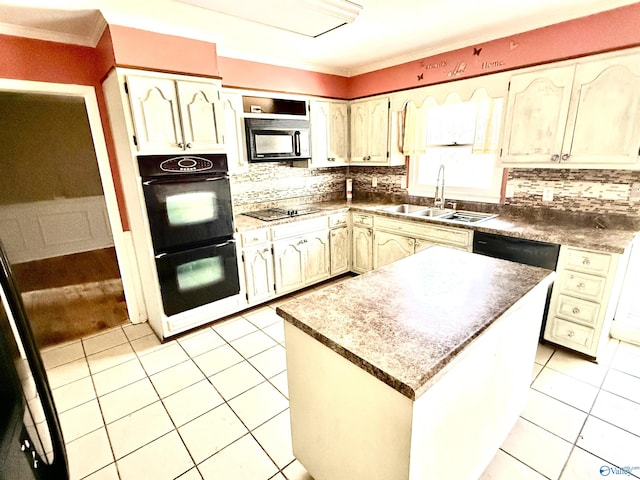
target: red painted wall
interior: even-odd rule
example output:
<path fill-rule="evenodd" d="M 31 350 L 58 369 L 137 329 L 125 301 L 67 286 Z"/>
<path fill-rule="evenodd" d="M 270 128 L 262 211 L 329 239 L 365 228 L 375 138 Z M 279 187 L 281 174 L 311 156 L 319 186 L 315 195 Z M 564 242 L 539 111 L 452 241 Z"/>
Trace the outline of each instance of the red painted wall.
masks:
<path fill-rule="evenodd" d="M 349 79 L 345 77 L 261 63 L 223 57 L 218 57 L 218 61 L 220 72 L 224 86 L 260 90 L 283 92 L 346 99 L 347 97 Z"/>
<path fill-rule="evenodd" d="M 197 75 L 212 77 L 218 76 L 218 66 L 216 44 L 207 42 L 115 25 L 109 26 L 115 59 L 118 66 L 140 68 L 159 71 Z"/>
<path fill-rule="evenodd" d="M 349 78 L 348 99 L 356 98 L 433 84 L 507 70 L 640 45 L 640 2 L 632 5 L 534 30 L 422 59 Z"/>

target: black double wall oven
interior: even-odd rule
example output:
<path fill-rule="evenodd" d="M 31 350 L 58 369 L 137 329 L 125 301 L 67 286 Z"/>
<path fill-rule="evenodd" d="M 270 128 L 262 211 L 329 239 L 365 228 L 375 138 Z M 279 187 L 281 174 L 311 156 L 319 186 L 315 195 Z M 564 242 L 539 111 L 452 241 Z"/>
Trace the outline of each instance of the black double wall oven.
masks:
<path fill-rule="evenodd" d="M 176 156 L 154 155 L 138 157 L 138 161 L 164 312 L 170 316 L 238 294 L 240 289 L 236 249 L 234 237 L 234 221 L 226 155 L 222 154 Z"/>

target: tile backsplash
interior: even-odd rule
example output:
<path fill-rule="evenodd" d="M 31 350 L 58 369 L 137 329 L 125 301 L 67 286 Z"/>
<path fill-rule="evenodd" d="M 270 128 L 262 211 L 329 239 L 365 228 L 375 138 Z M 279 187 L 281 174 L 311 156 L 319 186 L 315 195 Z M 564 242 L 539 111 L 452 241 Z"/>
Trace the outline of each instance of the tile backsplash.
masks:
<path fill-rule="evenodd" d="M 543 208 L 588 213 L 609 213 L 640 217 L 640 201 L 630 199 L 632 185 L 640 183 L 640 171 L 616 170 L 584 170 L 562 169 L 513 169 L 509 171 L 508 186 L 513 189 L 513 196 L 507 199 L 507 204 L 520 207 Z M 553 201 L 542 201 L 544 188 L 553 188 Z"/>
<path fill-rule="evenodd" d="M 291 167 L 286 163 L 251 164 L 247 173 L 232 175 L 232 191 L 236 211 L 240 212 L 281 204 L 295 204 L 319 201 L 345 199 L 345 178 L 353 178 L 354 200 L 383 199 L 396 202 L 421 203 L 428 200 L 409 196 L 405 184 L 407 167 L 349 167 L 313 169 Z M 640 184 L 640 171 L 614 170 L 530 169 L 511 169 L 508 175 L 507 188 L 513 195 L 505 200 L 506 205 L 519 208 L 531 208 L 583 213 L 617 214 L 638 219 L 640 215 L 640 201 L 630 199 L 632 184 Z M 553 201 L 548 202 L 541 200 L 545 188 L 553 188 Z M 377 187 L 372 186 L 372 177 L 376 177 Z"/>
<path fill-rule="evenodd" d="M 276 205 L 294 205 L 315 202 L 345 199 L 345 189 L 346 167 L 310 169 L 293 167 L 284 162 L 251 163 L 247 172 L 231 175 L 231 188 L 234 204 L 234 210 L 238 213 L 270 207 Z"/>
<path fill-rule="evenodd" d="M 616 170 L 529 169 L 510 169 L 508 175 L 507 190 L 513 190 L 513 195 L 506 199 L 505 205 L 522 208 L 533 208 L 584 213 L 617 214 L 633 217 L 640 217 L 640 201 L 630 200 L 632 184 L 640 184 L 640 171 Z M 372 198 L 376 196 L 386 196 L 393 201 L 411 201 L 408 191 L 403 187 L 406 171 L 405 167 L 361 167 L 349 169 L 348 175 L 354 181 L 354 199 Z M 542 197 L 545 188 L 553 188 L 554 201 L 543 202 Z M 372 177 L 376 177 L 377 187 L 372 187 Z"/>

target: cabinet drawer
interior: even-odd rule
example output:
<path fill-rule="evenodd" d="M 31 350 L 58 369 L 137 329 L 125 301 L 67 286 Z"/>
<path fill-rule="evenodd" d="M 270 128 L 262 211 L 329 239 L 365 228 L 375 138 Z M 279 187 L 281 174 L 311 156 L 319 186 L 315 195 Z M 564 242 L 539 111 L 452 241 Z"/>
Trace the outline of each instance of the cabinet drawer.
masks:
<path fill-rule="evenodd" d="M 569 248 L 567 251 L 566 267 L 577 271 L 605 276 L 608 273 L 612 258 L 610 254 L 594 252 L 584 250 Z"/>
<path fill-rule="evenodd" d="M 241 233 L 242 245 L 244 247 L 265 243 L 269 241 L 269 229 L 258 229 Z"/>
<path fill-rule="evenodd" d="M 372 227 L 373 225 L 373 218 L 371 215 L 356 213 L 352 213 L 352 221 L 354 225 L 364 226 L 368 227 Z"/>
<path fill-rule="evenodd" d="M 429 225 L 422 236 L 427 239 L 434 241 L 434 242 L 446 244 L 466 249 L 472 245 L 472 237 L 474 231 L 460 228 L 456 228 L 436 227 Z"/>
<path fill-rule="evenodd" d="M 564 295 L 559 295 L 555 311 L 557 316 L 558 315 L 574 321 L 590 326 L 595 326 L 600 306 L 599 304 Z"/>
<path fill-rule="evenodd" d="M 343 226 L 347 224 L 347 212 L 342 212 L 344 213 L 335 214 L 330 216 L 329 219 L 329 227 L 331 228 L 339 226 Z"/>
<path fill-rule="evenodd" d="M 582 349 L 589 348 L 593 339 L 594 329 L 557 318 L 554 317 L 551 332 L 551 341 L 557 340 L 559 344 L 567 345 L 565 344 L 581 347 Z"/>
<path fill-rule="evenodd" d="M 560 274 L 558 282 L 558 287 L 562 293 L 577 296 L 581 298 L 598 302 L 601 300 L 605 289 L 606 279 L 602 277 L 594 276 L 567 270 L 563 270 Z"/>
<path fill-rule="evenodd" d="M 272 227 L 272 239 L 275 240 L 291 237 L 327 228 L 328 224 L 327 216 L 323 216 L 321 217 L 305 220 L 294 221 L 290 223 L 285 224 Z"/>
<path fill-rule="evenodd" d="M 471 244 L 472 238 L 472 231 L 467 229 L 436 226 L 417 221 L 411 222 L 401 221 L 384 217 L 375 217 L 375 229 L 387 230 L 396 233 L 400 233 L 420 239 L 424 239 L 429 240 L 435 243 L 449 245 L 465 249 Z"/>

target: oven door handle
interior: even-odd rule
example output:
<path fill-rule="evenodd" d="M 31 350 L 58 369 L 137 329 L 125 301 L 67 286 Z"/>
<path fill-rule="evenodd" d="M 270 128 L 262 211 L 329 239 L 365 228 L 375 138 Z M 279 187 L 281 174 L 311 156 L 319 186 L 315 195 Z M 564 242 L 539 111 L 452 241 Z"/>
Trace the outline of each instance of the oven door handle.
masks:
<path fill-rule="evenodd" d="M 230 244 L 235 244 L 236 240 L 232 238 L 220 244 L 207 245 L 209 246 L 209 247 L 220 248 L 224 247 Z M 171 254 L 167 252 L 163 252 L 154 256 L 155 259 L 158 260 L 168 255 L 170 255 Z"/>
<path fill-rule="evenodd" d="M 297 156 L 301 156 L 301 143 L 300 141 L 301 135 L 300 131 L 295 131 L 294 134 L 294 155 Z"/>
<path fill-rule="evenodd" d="M 217 181 L 224 180 L 230 178 L 226 175 L 222 176 L 210 177 L 197 177 L 199 178 L 189 177 L 186 178 L 182 177 L 173 177 L 169 179 L 153 179 L 143 180 L 142 184 L 146 186 L 151 185 L 174 184 L 193 183 L 197 182 L 210 181 Z"/>

